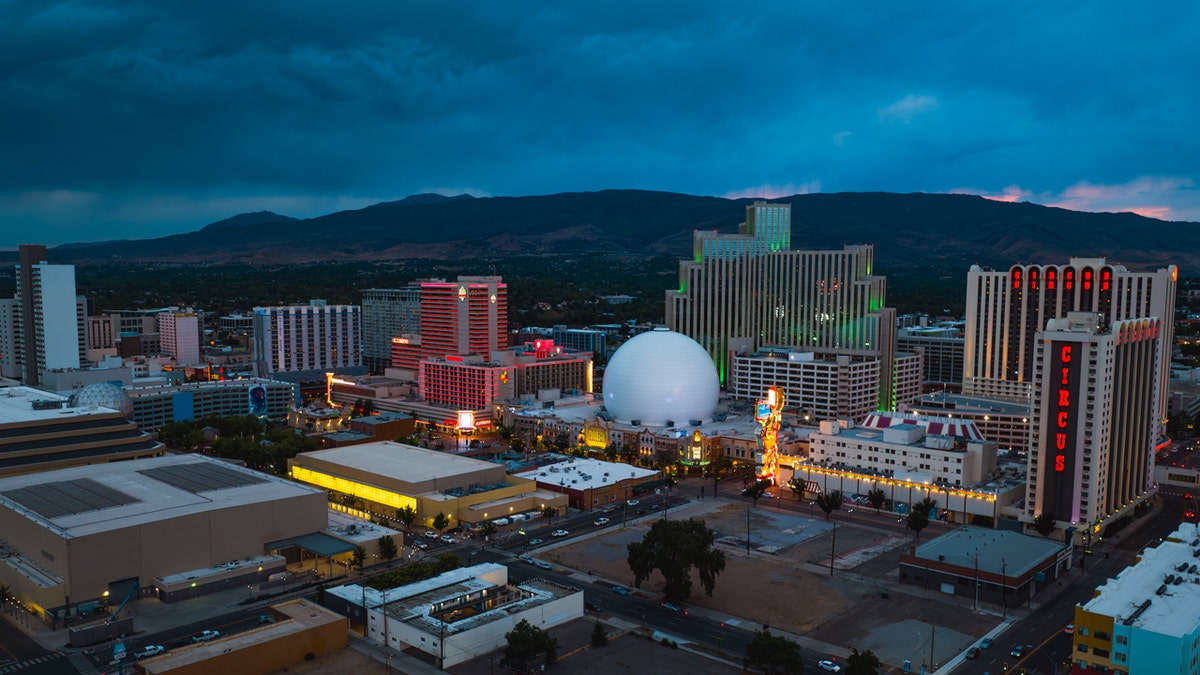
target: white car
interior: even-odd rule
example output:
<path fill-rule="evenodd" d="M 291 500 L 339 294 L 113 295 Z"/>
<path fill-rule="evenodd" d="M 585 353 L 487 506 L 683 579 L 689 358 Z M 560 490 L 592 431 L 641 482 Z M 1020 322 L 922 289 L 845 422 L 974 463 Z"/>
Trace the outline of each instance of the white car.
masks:
<path fill-rule="evenodd" d="M 425 537 L 431 539 L 436 539 L 440 536 L 435 532 L 431 531 L 426 531 L 424 534 Z"/>
<path fill-rule="evenodd" d="M 213 640 L 219 637 L 220 635 L 219 631 L 205 630 L 200 633 L 192 636 L 191 641 L 194 643 L 200 643 Z"/>
<path fill-rule="evenodd" d="M 449 535 L 444 535 L 440 537 L 441 541 L 445 543 L 452 544 L 456 543 L 454 538 Z"/>
<path fill-rule="evenodd" d="M 607 517 L 602 517 L 595 520 L 594 523 L 595 526 L 602 526 L 607 525 L 610 521 Z"/>
<path fill-rule="evenodd" d="M 822 660 L 817 663 L 820 670 L 828 672 L 841 672 L 841 666 L 830 660 Z"/>
<path fill-rule="evenodd" d="M 143 659 L 159 655 L 165 653 L 166 649 L 162 646 L 156 645 L 148 645 L 133 653 L 133 656 L 137 659 Z"/>
<path fill-rule="evenodd" d="M 552 536 L 558 538 L 565 537 L 569 535 L 568 531 L 560 529 L 552 532 Z"/>

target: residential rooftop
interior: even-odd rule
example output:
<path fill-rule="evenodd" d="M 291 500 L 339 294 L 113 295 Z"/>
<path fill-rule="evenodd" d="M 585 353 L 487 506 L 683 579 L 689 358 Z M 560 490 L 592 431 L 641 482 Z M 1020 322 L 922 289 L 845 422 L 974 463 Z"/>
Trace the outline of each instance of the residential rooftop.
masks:
<path fill-rule="evenodd" d="M 1115 623 L 1162 635 L 1178 638 L 1194 633 L 1200 621 L 1200 527 L 1193 523 L 1182 523 L 1177 530 L 1156 547 L 1146 549 L 1137 563 L 1126 568 L 1098 588 L 1094 597 L 1083 606 L 1085 611 L 1112 617 Z"/>

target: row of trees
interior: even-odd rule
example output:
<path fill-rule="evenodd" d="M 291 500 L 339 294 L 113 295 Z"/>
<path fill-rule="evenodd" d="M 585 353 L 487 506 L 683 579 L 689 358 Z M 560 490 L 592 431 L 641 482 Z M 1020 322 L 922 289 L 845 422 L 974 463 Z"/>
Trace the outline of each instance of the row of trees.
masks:
<path fill-rule="evenodd" d="M 280 475 L 286 475 L 287 461 L 300 453 L 319 449 L 316 441 L 294 430 L 263 424 L 255 415 L 226 416 L 209 416 L 198 420 L 166 423 L 158 431 L 158 439 L 170 448 L 187 452 L 193 452 L 205 449 L 218 457 L 243 461 L 247 467 L 271 472 Z M 216 436 L 210 444 L 207 440 L 204 429 L 212 429 Z"/>

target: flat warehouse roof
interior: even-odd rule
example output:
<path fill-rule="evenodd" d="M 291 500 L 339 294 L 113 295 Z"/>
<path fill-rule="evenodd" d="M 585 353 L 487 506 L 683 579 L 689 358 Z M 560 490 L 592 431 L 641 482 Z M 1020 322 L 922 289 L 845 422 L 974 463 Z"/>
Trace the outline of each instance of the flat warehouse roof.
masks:
<path fill-rule="evenodd" d="M 113 414 L 118 411 L 103 407 L 79 408 L 66 406 L 68 398 L 41 390 L 22 386 L 0 389 L 0 424 L 26 423 L 50 420 L 77 419 L 81 417 Z"/>
<path fill-rule="evenodd" d="M 158 457 L 78 467 L 0 478 L 0 506 L 14 511 L 67 539 L 159 521 L 250 504 L 257 504 L 312 495 L 326 496 L 324 491 L 198 455 L 169 455 Z"/>
<path fill-rule="evenodd" d="M 395 442 L 385 441 L 303 453 L 295 458 L 302 466 L 308 458 L 373 474 L 392 477 L 411 483 L 448 478 L 453 476 L 502 469 L 498 465 L 488 462 Z"/>

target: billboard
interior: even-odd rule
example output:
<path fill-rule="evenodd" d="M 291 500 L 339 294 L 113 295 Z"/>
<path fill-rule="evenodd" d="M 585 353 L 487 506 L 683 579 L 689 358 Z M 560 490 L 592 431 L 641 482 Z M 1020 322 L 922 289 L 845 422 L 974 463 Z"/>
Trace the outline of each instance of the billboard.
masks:
<path fill-rule="evenodd" d="M 267 392 L 264 386 L 260 385 L 254 385 L 248 390 L 249 406 L 249 414 L 262 418 L 267 417 Z"/>

